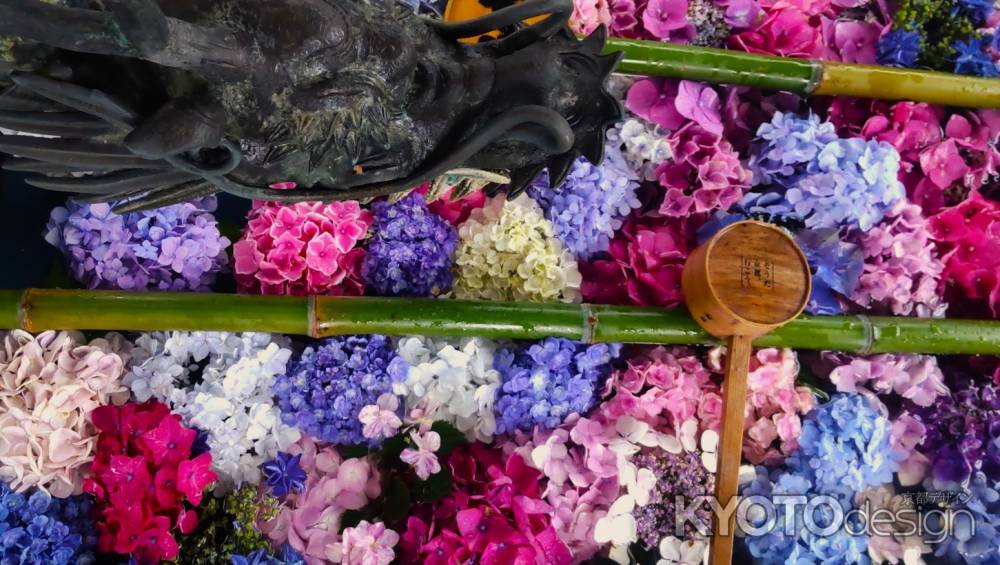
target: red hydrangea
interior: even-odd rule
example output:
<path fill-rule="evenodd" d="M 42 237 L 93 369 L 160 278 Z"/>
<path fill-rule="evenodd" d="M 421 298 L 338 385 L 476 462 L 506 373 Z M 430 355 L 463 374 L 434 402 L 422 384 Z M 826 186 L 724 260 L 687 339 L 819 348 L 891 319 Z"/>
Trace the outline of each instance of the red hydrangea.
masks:
<path fill-rule="evenodd" d="M 584 300 L 595 303 L 612 304 L 629 304 L 667 307 L 679 305 L 683 300 L 681 285 L 681 273 L 687 256 L 696 246 L 695 233 L 702 220 L 695 217 L 681 218 L 663 218 L 633 214 L 627 218 L 622 228 L 611 242 L 609 249 L 610 259 L 600 259 L 578 265 L 584 280 L 581 287 Z"/>
<path fill-rule="evenodd" d="M 453 477 L 453 490 L 440 501 L 420 507 L 409 519 L 400 543 L 403 564 L 444 565 L 475 562 L 484 565 L 505 565 L 539 563 L 555 565 L 569 565 L 574 560 L 567 546 L 560 539 L 551 522 L 553 508 L 542 499 L 540 490 L 541 472 L 529 466 L 519 454 L 505 457 L 502 451 L 477 443 L 455 449 L 447 461 Z"/>
<path fill-rule="evenodd" d="M 355 246 L 366 237 L 372 222 L 371 213 L 361 208 L 357 201 L 331 202 L 306 202 L 284 205 L 273 202 L 255 202 L 248 218 L 248 223 L 241 240 L 234 245 L 235 277 L 241 292 L 269 295 L 297 295 L 316 294 L 360 296 L 365 290 L 360 268 L 366 251 Z"/>
<path fill-rule="evenodd" d="M 957 206 L 945 209 L 928 219 L 931 233 L 942 247 L 944 266 L 943 277 L 948 286 L 946 293 L 959 293 L 959 297 L 952 297 L 951 301 L 955 306 L 963 302 L 954 298 L 964 298 L 973 302 L 962 315 L 976 315 L 982 312 L 976 305 L 988 305 L 995 319 L 1000 311 L 1000 203 L 985 198 L 974 192 L 968 199 Z"/>
<path fill-rule="evenodd" d="M 156 400 L 141 404 L 131 403 L 120 406 L 100 406 L 92 414 L 92 420 L 99 433 L 95 456 L 91 469 L 92 476 L 84 481 L 84 491 L 95 496 L 94 515 L 99 537 L 99 551 L 131 555 L 140 563 L 155 563 L 176 558 L 179 550 L 173 531 L 189 534 L 197 527 L 198 519 L 193 509 L 200 504 L 203 493 L 217 478 L 211 467 L 212 457 L 208 452 L 193 457 L 192 450 L 197 431 L 182 426 L 180 417 L 170 413 L 168 407 Z"/>

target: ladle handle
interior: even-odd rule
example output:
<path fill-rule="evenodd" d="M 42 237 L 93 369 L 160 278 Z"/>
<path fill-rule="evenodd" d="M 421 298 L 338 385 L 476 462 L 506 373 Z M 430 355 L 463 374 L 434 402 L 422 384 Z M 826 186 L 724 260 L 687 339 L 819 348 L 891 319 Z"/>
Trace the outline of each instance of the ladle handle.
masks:
<path fill-rule="evenodd" d="M 723 391 L 724 395 L 720 440 L 717 451 L 718 458 L 715 495 L 720 506 L 727 511 L 715 513 L 713 536 L 710 554 L 710 564 L 715 565 L 729 565 L 732 561 L 734 538 L 735 507 L 729 508 L 730 501 L 737 502 L 739 470 L 741 462 L 747 388 L 747 380 L 752 338 L 748 336 L 736 335 L 729 338 L 728 345 L 728 357 Z M 726 523 L 720 523 L 720 516 L 726 516 Z"/>

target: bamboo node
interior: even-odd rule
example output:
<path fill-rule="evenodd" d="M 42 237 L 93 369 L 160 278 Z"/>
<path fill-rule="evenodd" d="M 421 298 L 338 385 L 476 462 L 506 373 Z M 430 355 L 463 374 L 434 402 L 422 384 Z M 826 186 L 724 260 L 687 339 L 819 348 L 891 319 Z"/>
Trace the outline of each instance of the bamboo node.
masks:
<path fill-rule="evenodd" d="M 580 305 L 580 309 L 582 316 L 581 343 L 593 343 L 596 326 L 599 322 L 598 316 L 593 310 L 590 304 L 585 303 Z"/>
<path fill-rule="evenodd" d="M 320 338 L 321 323 L 318 317 L 317 297 L 313 295 L 307 296 L 307 330 L 309 337 L 316 339 Z"/>
<path fill-rule="evenodd" d="M 859 314 L 856 316 L 862 326 L 863 336 L 863 347 L 855 353 L 862 356 L 870 355 L 878 338 L 875 329 L 871 320 L 866 314 Z"/>

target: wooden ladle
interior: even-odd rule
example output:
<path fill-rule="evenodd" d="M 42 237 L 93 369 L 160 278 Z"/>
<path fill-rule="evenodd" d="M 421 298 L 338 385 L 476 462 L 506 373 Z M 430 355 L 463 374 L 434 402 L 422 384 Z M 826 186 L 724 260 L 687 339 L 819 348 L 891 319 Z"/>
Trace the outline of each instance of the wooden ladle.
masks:
<path fill-rule="evenodd" d="M 682 274 L 682 286 L 688 309 L 697 322 L 711 335 L 728 340 L 728 356 L 724 385 L 724 399 L 716 478 L 716 500 L 725 509 L 738 492 L 738 477 L 742 454 L 748 367 L 753 340 L 796 318 L 806 306 L 811 290 L 811 273 L 805 256 L 788 234 L 775 226 L 755 221 L 744 221 L 727 226 L 689 255 Z M 728 523 L 720 523 L 716 515 L 709 561 L 714 565 L 731 564 L 733 549 L 735 512 L 730 512 Z"/>

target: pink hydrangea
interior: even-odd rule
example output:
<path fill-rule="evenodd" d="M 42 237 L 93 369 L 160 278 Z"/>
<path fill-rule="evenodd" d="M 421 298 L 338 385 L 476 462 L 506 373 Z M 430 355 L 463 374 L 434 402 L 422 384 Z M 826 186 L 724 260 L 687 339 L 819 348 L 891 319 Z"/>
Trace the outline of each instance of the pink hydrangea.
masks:
<path fill-rule="evenodd" d="M 0 353 L 0 476 L 16 492 L 36 487 L 60 499 L 82 492 L 83 475 L 93 460 L 99 431 L 90 422 L 90 415 L 98 406 L 125 403 L 130 395 L 121 382 L 125 361 L 123 357 L 126 345 L 121 336 L 108 336 L 112 341 L 101 339 L 86 343 L 80 334 L 50 331 L 34 336 L 18 329 L 5 336 Z"/>
<path fill-rule="evenodd" d="M 691 218 L 656 218 L 633 213 L 626 220 L 621 230 L 616 234 L 609 247 L 610 259 L 601 259 L 579 265 L 583 280 L 581 288 L 584 299 L 595 303 L 616 304 L 631 304 L 651 306 L 676 306 L 682 302 L 681 273 L 686 258 L 696 245 L 695 231 L 703 220 Z"/>
<path fill-rule="evenodd" d="M 695 35 L 695 27 L 688 23 L 687 17 L 688 7 L 688 0 L 647 0 L 646 7 L 642 14 L 641 19 L 644 29 L 657 40 L 677 42 L 687 42 Z"/>
<path fill-rule="evenodd" d="M 669 130 L 681 128 L 687 121 L 693 121 L 705 131 L 720 137 L 724 131 L 720 111 L 720 99 L 714 87 L 695 81 L 663 79 L 642 79 L 633 84 L 628 91 L 625 102 L 629 111 L 646 120 Z"/>
<path fill-rule="evenodd" d="M 944 265 L 938 256 L 937 249 L 919 206 L 901 200 L 887 212 L 882 222 L 869 231 L 853 233 L 849 239 L 858 245 L 864 256 L 864 270 L 850 299 L 867 310 L 877 314 L 929 317 L 943 317 L 947 306 L 938 293 Z"/>
<path fill-rule="evenodd" d="M 582 35 L 589 35 L 601 25 L 606 25 L 610 23 L 611 19 L 611 15 L 608 0 L 573 0 L 574 7 L 569 24 L 572 30 L 576 33 Z"/>
<path fill-rule="evenodd" d="M 944 377 L 938 365 L 935 357 L 927 355 L 889 354 L 881 354 L 873 356 L 853 358 L 847 363 L 834 368 L 830 374 L 830 379 L 840 392 L 858 392 L 860 387 L 865 387 L 880 395 L 893 393 L 920 406 L 931 406 L 937 397 L 949 394 L 949 389 L 944 383 Z"/>
<path fill-rule="evenodd" d="M 343 459 L 333 447 L 320 447 L 307 435 L 287 451 L 293 455 L 301 455 L 300 466 L 308 474 L 303 492 L 288 494 L 275 517 L 258 523 L 258 528 L 278 546 L 286 542 L 302 555 L 308 565 L 320 565 L 330 562 L 341 562 L 345 550 L 340 533 L 343 514 L 349 510 L 359 510 L 380 495 L 380 480 L 376 469 L 365 459 Z"/>
<path fill-rule="evenodd" d="M 709 212 L 720 209 L 726 210 L 739 201 L 750 184 L 753 175 L 742 164 L 737 153 L 729 142 L 705 130 L 693 121 L 672 134 L 669 140 L 674 158 L 660 164 L 656 171 L 657 178 L 666 191 L 659 209 L 661 215 L 675 217 L 685 217 L 691 214 Z"/>
<path fill-rule="evenodd" d="M 995 318 L 1000 310 L 1000 204 L 974 192 L 968 199 L 956 206 L 944 209 L 929 219 L 930 232 L 942 247 L 944 266 L 943 277 L 947 284 L 946 297 L 948 292 L 957 294 L 958 300 L 950 300 L 953 304 L 961 302 L 970 310 L 961 314 L 982 316 L 981 306 L 987 306 Z"/>
<path fill-rule="evenodd" d="M 801 417 L 813 409 L 816 403 L 815 395 L 806 387 L 796 387 L 795 381 L 799 371 L 799 365 L 795 352 L 789 349 L 756 349 L 750 359 L 745 423 L 746 433 L 743 446 L 743 456 L 753 464 L 777 465 L 781 463 L 787 455 L 798 448 L 798 439 L 801 433 Z M 724 349 L 716 348 L 709 352 L 709 367 L 721 373 L 724 366 Z M 722 406 L 719 402 L 720 418 Z"/>
<path fill-rule="evenodd" d="M 365 252 L 356 245 L 365 238 L 372 221 L 371 214 L 354 201 L 328 203 L 308 202 L 285 205 L 272 202 L 255 202 L 248 218 L 248 223 L 241 240 L 234 245 L 235 277 L 241 292 L 270 295 L 303 295 L 310 294 L 361 295 L 364 289 L 360 268 Z"/>
<path fill-rule="evenodd" d="M 450 190 L 439 198 L 427 205 L 429 210 L 443 218 L 454 226 L 458 227 L 467 220 L 473 211 L 483 207 L 486 203 L 487 197 L 484 191 L 480 190 L 471 193 L 462 198 L 456 200 L 452 200 L 452 190 Z M 426 194 L 426 188 L 420 191 Z"/>
<path fill-rule="evenodd" d="M 752 30 L 730 36 L 729 43 L 732 48 L 754 53 L 806 58 L 815 57 L 819 54 L 822 44 L 822 36 L 817 19 L 811 18 L 796 7 L 771 11 L 767 18 Z"/>
<path fill-rule="evenodd" d="M 383 522 L 372 524 L 363 519 L 357 526 L 345 529 L 343 533 L 342 554 L 341 561 L 342 565 L 390 565 L 395 558 L 394 548 L 401 537 L 394 531 L 387 528 Z"/>
<path fill-rule="evenodd" d="M 848 20 L 822 17 L 822 28 L 824 51 L 822 55 L 824 59 L 849 63 L 873 65 L 877 64 L 876 56 L 878 41 L 885 26 L 875 21 Z"/>

